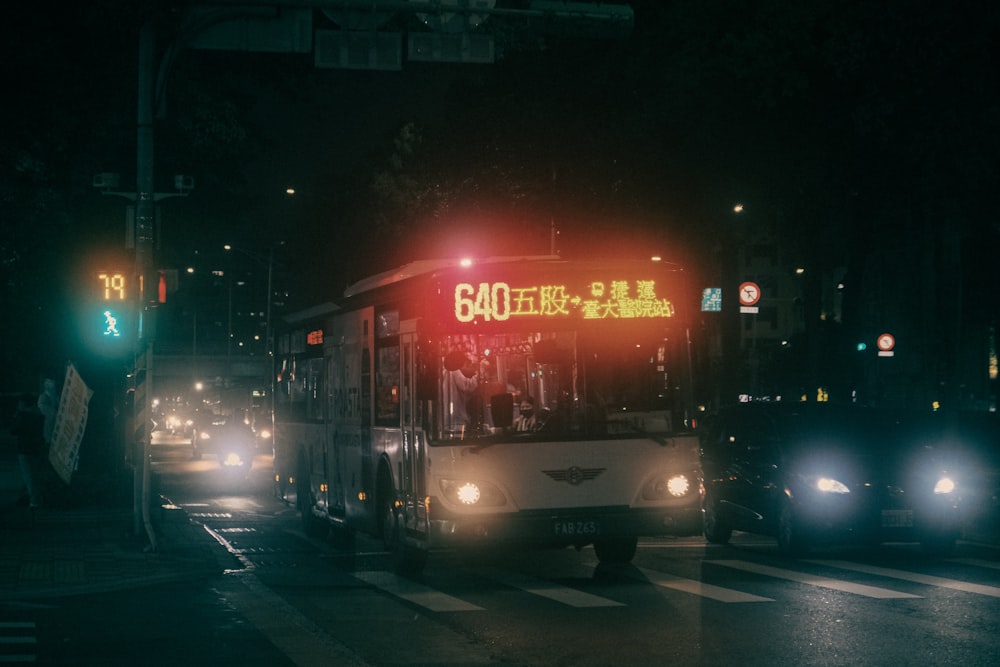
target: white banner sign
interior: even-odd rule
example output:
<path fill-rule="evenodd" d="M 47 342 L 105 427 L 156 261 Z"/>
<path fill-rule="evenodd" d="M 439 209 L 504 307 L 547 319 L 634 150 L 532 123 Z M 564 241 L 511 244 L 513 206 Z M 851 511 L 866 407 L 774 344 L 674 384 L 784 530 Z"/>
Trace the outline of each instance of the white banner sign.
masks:
<path fill-rule="evenodd" d="M 93 393 L 79 375 L 73 365 L 69 363 L 55 419 L 51 446 L 49 450 L 49 461 L 62 480 L 69 484 L 73 473 L 77 468 L 79 460 L 79 450 L 87 422 L 89 401 Z"/>

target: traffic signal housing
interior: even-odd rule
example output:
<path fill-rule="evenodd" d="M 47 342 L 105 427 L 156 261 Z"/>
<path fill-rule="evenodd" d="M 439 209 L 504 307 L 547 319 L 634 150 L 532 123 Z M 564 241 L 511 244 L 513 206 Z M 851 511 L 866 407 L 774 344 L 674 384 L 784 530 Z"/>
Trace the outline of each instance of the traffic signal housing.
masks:
<path fill-rule="evenodd" d="M 79 309 L 80 320 L 79 325 L 81 339 L 96 356 L 119 357 L 132 353 L 137 334 L 137 315 L 136 280 L 131 270 L 114 267 L 102 267 L 88 271 L 82 286 L 83 293 Z"/>

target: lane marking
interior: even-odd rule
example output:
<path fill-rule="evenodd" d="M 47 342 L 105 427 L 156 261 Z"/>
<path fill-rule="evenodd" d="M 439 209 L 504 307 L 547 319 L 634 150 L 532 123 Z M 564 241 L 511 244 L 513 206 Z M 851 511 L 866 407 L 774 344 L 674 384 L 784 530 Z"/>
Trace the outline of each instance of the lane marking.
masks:
<path fill-rule="evenodd" d="M 912 582 L 938 587 L 945 588 L 995 597 L 1000 597 L 1000 588 L 996 587 L 912 572 L 839 560 L 810 560 L 805 561 L 821 565 Z"/>
<path fill-rule="evenodd" d="M 391 594 L 433 611 L 442 612 L 483 611 L 483 608 L 446 594 L 426 586 L 401 577 L 390 572 L 379 571 L 355 572 L 355 577 Z"/>
<path fill-rule="evenodd" d="M 607 607 L 626 606 L 622 603 L 553 582 L 515 573 L 509 573 L 489 568 L 477 568 L 473 571 L 480 576 L 516 589 L 560 603 L 577 608 Z"/>
<path fill-rule="evenodd" d="M 762 565 L 745 561 L 731 560 L 712 560 L 704 562 L 767 576 L 794 581 L 800 583 L 880 599 L 906 599 L 921 598 L 922 596 L 871 586 L 833 579 L 796 571 Z"/>
<path fill-rule="evenodd" d="M 717 586 L 697 580 L 688 579 L 643 568 L 635 568 L 639 572 L 629 575 L 638 580 L 650 582 L 658 586 L 704 597 L 727 603 L 764 602 L 774 602 L 773 599 Z"/>

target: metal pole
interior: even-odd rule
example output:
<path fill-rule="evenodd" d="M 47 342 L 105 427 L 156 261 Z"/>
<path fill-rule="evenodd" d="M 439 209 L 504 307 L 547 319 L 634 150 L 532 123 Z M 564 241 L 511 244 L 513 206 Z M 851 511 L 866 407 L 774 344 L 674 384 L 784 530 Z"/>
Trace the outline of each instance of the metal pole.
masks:
<path fill-rule="evenodd" d="M 275 435 L 274 431 L 275 423 L 275 390 L 276 386 L 275 369 L 275 356 L 273 336 L 272 317 L 273 284 L 274 251 L 273 244 L 269 249 L 266 312 L 266 353 L 269 358 L 268 364 L 270 376 L 268 385 L 270 409 L 270 436 L 272 456 L 274 452 Z"/>
<path fill-rule="evenodd" d="M 152 258 L 155 211 L 153 154 L 154 63 L 155 31 L 152 18 L 141 27 L 138 60 L 136 220 L 135 239 L 135 270 L 139 286 L 138 303 L 138 322 L 137 355 L 143 358 L 145 391 L 143 404 L 134 406 L 139 424 L 135 435 L 141 439 L 142 469 L 134 472 L 135 501 L 140 507 L 134 509 L 134 531 L 137 536 L 140 531 L 139 520 L 141 516 L 152 550 L 156 550 L 156 539 L 149 515 L 150 493 L 150 422 L 149 401 L 152 396 L 152 347 L 153 333 L 150 322 L 146 319 L 147 291 L 154 287 L 144 285 L 153 265 Z"/>

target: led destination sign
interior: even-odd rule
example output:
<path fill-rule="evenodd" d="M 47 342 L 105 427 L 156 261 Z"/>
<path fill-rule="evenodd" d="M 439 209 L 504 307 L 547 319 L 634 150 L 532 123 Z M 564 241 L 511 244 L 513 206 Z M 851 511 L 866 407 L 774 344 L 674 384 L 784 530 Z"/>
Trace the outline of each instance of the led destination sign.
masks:
<path fill-rule="evenodd" d="M 454 290 L 454 317 L 460 323 L 470 323 L 480 319 L 484 321 L 504 321 L 524 317 L 562 319 L 576 317 L 587 320 L 672 318 L 675 312 L 673 302 L 657 295 L 655 280 L 614 280 L 609 281 L 591 281 L 580 291 L 563 284 L 539 284 L 529 285 L 513 284 L 504 281 L 475 283 L 463 282 L 456 284 Z"/>

